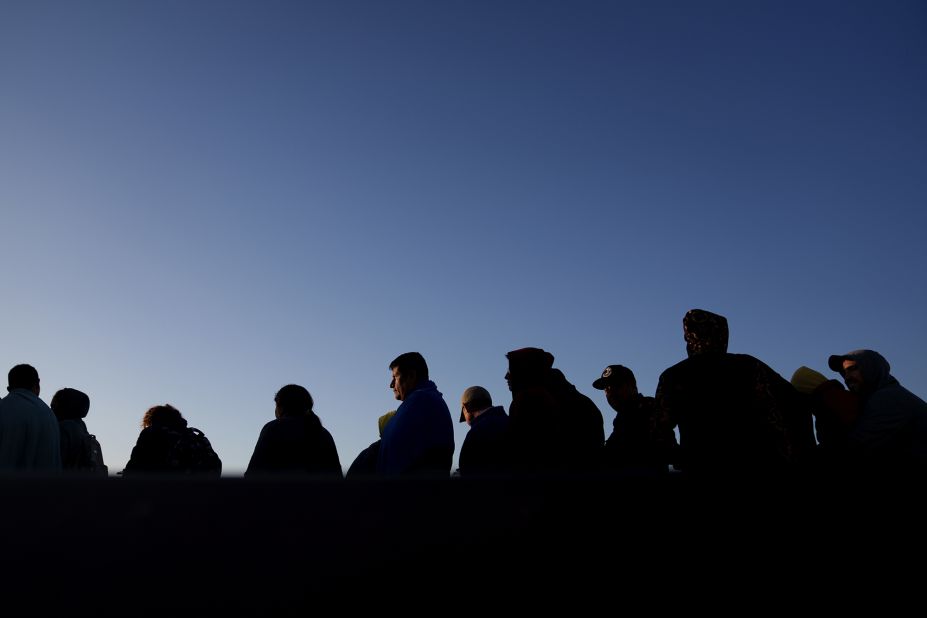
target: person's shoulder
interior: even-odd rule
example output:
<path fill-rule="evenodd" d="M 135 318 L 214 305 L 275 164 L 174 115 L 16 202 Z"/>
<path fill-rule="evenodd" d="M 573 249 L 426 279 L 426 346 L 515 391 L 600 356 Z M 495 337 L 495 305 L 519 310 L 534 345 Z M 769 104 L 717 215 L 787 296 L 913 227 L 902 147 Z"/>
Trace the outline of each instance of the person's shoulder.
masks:
<path fill-rule="evenodd" d="M 416 408 L 422 405 L 429 405 L 439 403 L 444 404 L 443 396 L 438 390 L 433 382 L 430 381 L 417 388 L 409 394 L 403 402 L 401 407 L 408 409 L 411 408 Z"/>
<path fill-rule="evenodd" d="M 502 407 L 493 407 L 474 420 L 474 427 L 484 427 L 488 431 L 498 430 L 508 425 L 510 419 Z"/>
<path fill-rule="evenodd" d="M 912 403 L 921 406 L 927 407 L 927 403 L 915 394 L 903 386 L 896 379 L 889 384 L 875 390 L 868 396 L 867 405 L 877 407 L 881 405 L 892 405 L 904 403 Z"/>
<path fill-rule="evenodd" d="M 758 358 L 749 354 L 741 353 L 728 353 L 723 356 L 725 364 L 759 369 L 767 372 L 775 373 L 768 365 Z"/>
<path fill-rule="evenodd" d="M 667 368 L 660 374 L 659 378 L 660 382 L 666 379 L 671 379 L 681 372 L 685 371 L 691 364 L 692 358 L 686 358 Z"/>
<path fill-rule="evenodd" d="M 62 431 L 70 433 L 89 433 L 84 422 L 80 419 L 63 419 L 57 421 Z"/>
<path fill-rule="evenodd" d="M 503 406 L 493 406 L 485 413 L 490 417 L 499 420 L 506 420 L 509 418 Z"/>

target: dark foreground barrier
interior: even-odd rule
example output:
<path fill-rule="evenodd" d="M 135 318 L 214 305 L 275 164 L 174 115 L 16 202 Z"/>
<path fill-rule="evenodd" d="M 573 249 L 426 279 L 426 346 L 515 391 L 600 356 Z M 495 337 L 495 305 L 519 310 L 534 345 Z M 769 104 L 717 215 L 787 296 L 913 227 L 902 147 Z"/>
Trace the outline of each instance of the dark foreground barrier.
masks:
<path fill-rule="evenodd" d="M 320 480 L 3 478 L 0 517 L 0 615 L 238 616 L 354 614 L 358 609 L 396 614 L 446 614 L 473 608 L 485 614 L 547 612 L 566 605 L 574 615 L 710 610 L 735 614 L 777 609 L 822 611 L 859 605 L 867 594 L 881 598 L 882 613 L 906 601 L 900 591 L 921 589 L 926 541 L 922 483 L 909 480 L 890 483 L 816 479 L 763 481 L 744 479 L 708 483 L 672 476 L 664 478 L 566 478 L 485 480 L 435 479 L 331 482 Z"/>

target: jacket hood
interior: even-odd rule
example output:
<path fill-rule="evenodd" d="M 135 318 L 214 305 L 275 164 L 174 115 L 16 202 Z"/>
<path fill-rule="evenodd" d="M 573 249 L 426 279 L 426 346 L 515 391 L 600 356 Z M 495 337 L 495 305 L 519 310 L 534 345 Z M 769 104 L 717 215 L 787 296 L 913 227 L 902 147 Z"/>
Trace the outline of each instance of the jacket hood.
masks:
<path fill-rule="evenodd" d="M 829 357 L 828 364 L 831 369 L 843 375 L 843 360 L 852 360 L 856 362 L 863 380 L 863 387 L 865 391 L 872 392 L 896 381 L 890 373 L 890 364 L 882 355 L 875 351 L 866 349 L 852 351 L 843 355 L 833 355 Z"/>
<path fill-rule="evenodd" d="M 727 353 L 729 334 L 727 319 L 723 316 L 699 309 L 691 309 L 684 317 L 683 322 L 687 353 L 689 357 L 700 354 L 709 353 Z"/>

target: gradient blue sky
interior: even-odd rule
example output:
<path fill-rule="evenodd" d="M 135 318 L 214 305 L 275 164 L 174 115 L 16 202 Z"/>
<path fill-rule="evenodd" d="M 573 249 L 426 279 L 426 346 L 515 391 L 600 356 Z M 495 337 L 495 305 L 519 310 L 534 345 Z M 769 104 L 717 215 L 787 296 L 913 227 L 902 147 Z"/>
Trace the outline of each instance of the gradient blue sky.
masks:
<path fill-rule="evenodd" d="M 456 419 L 459 395 L 468 386 L 481 383 L 507 408 L 505 352 L 525 345 L 547 348 L 570 380 L 600 405 L 609 432 L 614 414 L 591 383 L 608 363 L 622 363 L 635 370 L 642 393 L 653 394 L 660 371 L 685 357 L 681 319 L 694 306 L 725 314 L 731 326 L 731 349 L 761 358 L 787 378 L 803 363 L 826 373 L 826 356 L 865 346 L 884 353 L 903 385 L 927 396 L 927 6 L 922 2 L 185 2 L 1 1 L 0 7 L 0 253 L 3 269 L 0 369 L 25 361 L 39 368 L 46 402 L 61 386 L 80 388 L 93 399 L 87 427 L 99 436 L 112 473 L 123 469 L 148 406 L 169 401 L 210 438 L 230 476 L 244 471 L 261 427 L 273 417 L 273 393 L 287 382 L 306 385 L 346 467 L 377 436 L 376 417 L 397 406 L 388 387 L 388 363 L 402 351 L 422 351 Z M 458 452 L 467 426 L 455 423 Z"/>

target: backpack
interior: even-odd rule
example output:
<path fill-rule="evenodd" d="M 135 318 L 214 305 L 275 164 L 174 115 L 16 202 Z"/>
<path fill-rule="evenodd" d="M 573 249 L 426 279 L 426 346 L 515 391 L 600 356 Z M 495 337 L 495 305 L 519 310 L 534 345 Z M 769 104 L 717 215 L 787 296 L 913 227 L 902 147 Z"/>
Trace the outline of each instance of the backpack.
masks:
<path fill-rule="evenodd" d="M 217 476 L 221 474 L 221 461 L 211 446 L 210 442 L 200 430 L 192 427 L 188 427 L 178 433 L 178 438 L 171 447 L 167 455 L 167 464 L 170 470 L 190 475 L 199 474 L 205 474 Z"/>
<path fill-rule="evenodd" d="M 104 476 L 108 476 L 108 469 L 103 460 L 101 445 L 94 434 L 89 434 L 89 439 L 85 442 L 87 469 L 90 473 Z"/>

